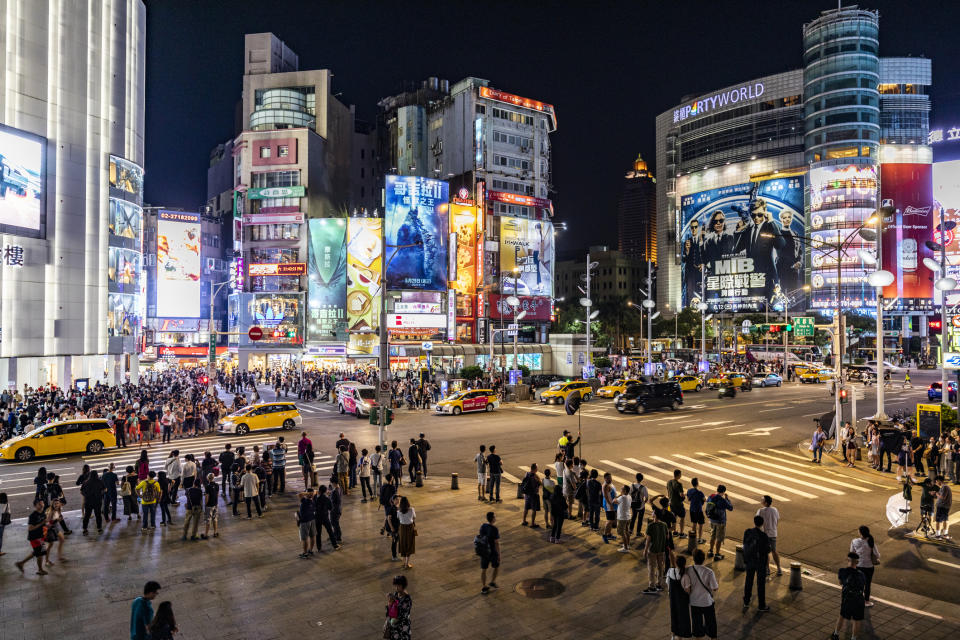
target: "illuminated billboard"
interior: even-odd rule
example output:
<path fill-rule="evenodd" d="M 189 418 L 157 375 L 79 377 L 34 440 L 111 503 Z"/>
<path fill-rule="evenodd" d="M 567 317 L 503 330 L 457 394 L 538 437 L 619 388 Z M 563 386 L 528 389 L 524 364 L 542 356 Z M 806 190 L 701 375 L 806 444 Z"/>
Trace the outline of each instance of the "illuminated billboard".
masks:
<path fill-rule="evenodd" d="M 385 183 L 386 258 L 386 280 L 388 289 L 416 289 L 436 291 L 447 290 L 448 199 L 448 184 L 443 181 L 412 176 L 387 175 Z"/>
<path fill-rule="evenodd" d="M 0 233 L 32 237 L 43 237 L 45 217 L 45 162 L 46 142 L 44 138 L 15 129 L 0 125 Z"/>
<path fill-rule="evenodd" d="M 142 258 L 141 252 L 110 246 L 108 250 L 108 278 L 109 292 L 140 294 Z"/>
<path fill-rule="evenodd" d="M 455 248 L 456 262 L 456 279 L 452 287 L 460 294 L 471 295 L 476 294 L 477 218 L 477 211 L 475 206 L 462 204 L 455 202 L 450 206 L 452 231 L 456 233 L 457 243 Z"/>
<path fill-rule="evenodd" d="M 306 321 L 307 338 L 311 341 L 330 341 L 338 338 L 346 329 L 346 309 L 347 245 L 346 241 L 347 219 L 321 219 L 309 219 L 308 306 Z"/>
<path fill-rule="evenodd" d="M 924 258 L 940 258 L 924 243 L 932 238 L 937 222 L 933 218 L 932 165 L 915 163 L 883 163 L 881 167 L 880 191 L 881 205 L 888 205 L 894 208 L 895 214 L 885 219 L 882 243 L 883 255 L 882 268 L 894 274 L 894 282 L 882 290 L 884 298 L 899 298 L 897 306 L 906 310 L 922 305 L 922 301 L 932 299 L 934 274 L 924 263 Z"/>
<path fill-rule="evenodd" d="M 936 242 L 941 242 L 941 237 L 945 238 L 947 275 L 960 281 L 960 224 L 960 160 L 933 163 L 932 176 L 934 204 L 934 211 L 932 239 Z M 948 224 L 952 221 L 956 225 L 942 234 L 936 229 L 941 219 L 941 211 Z M 952 306 L 960 303 L 960 290 L 947 293 L 947 303 Z M 934 290 L 935 299 L 939 302 L 939 292 Z M 938 253 L 934 258 L 939 262 L 941 257 Z"/>
<path fill-rule="evenodd" d="M 539 297 L 517 296 L 519 304 L 515 313 L 526 312 L 524 320 L 534 320 L 549 321 L 551 314 L 551 299 L 547 297 Z M 511 320 L 514 316 L 514 310 L 508 303 L 509 296 L 504 296 L 496 294 L 490 294 L 490 303 L 489 318 L 494 319 L 504 319 Z"/>
<path fill-rule="evenodd" d="M 350 218 L 347 222 L 347 268 L 346 291 L 347 327 L 349 332 L 361 333 L 375 331 L 379 326 L 379 317 L 382 288 L 382 220 L 373 218 Z"/>
<path fill-rule="evenodd" d="M 246 328 L 254 326 L 262 327 L 263 335 L 257 344 L 303 345 L 303 299 L 301 293 L 243 293 L 240 308 L 240 326 Z M 240 345 L 252 344 L 245 333 L 240 336 Z"/>
<path fill-rule="evenodd" d="M 112 197 L 109 200 L 109 230 L 111 235 L 122 238 L 139 241 L 142 227 L 142 211 L 141 207 L 131 202 Z"/>
<path fill-rule="evenodd" d="M 795 175 L 732 185 L 683 196 L 681 200 L 681 220 L 682 298 L 684 306 L 700 303 L 702 291 L 710 311 L 760 311 L 776 294 L 787 294 L 799 288 L 803 282 L 804 242 L 805 228 L 803 218 L 803 176 Z"/>
<path fill-rule="evenodd" d="M 107 323 L 108 335 L 112 337 L 127 337 L 132 336 L 137 332 L 140 325 L 139 296 L 125 293 L 108 293 L 108 308 Z"/>
<path fill-rule="evenodd" d="M 161 210 L 158 214 L 157 247 L 157 281 L 156 285 L 157 305 L 157 317 L 173 317 L 200 318 L 201 239 L 201 223 L 199 215 L 195 214 Z"/>
<path fill-rule="evenodd" d="M 500 293 L 530 296 L 553 296 L 554 240 L 553 224 L 548 221 L 508 217 L 500 217 Z"/>
<path fill-rule="evenodd" d="M 140 166 L 125 159 L 115 156 L 109 156 L 109 186 L 119 191 L 125 198 L 138 203 L 142 203 L 143 187 L 143 170 Z"/>

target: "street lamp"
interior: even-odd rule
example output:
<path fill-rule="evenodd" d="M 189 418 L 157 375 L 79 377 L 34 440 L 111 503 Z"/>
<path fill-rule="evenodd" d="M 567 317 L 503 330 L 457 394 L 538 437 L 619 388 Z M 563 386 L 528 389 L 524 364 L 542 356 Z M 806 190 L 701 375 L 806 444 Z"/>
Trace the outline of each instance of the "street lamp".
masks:
<path fill-rule="evenodd" d="M 640 313 L 640 335 L 639 337 L 641 345 L 643 342 L 643 317 L 644 315 L 642 306 L 634 304 L 632 301 L 628 301 L 627 306 Z"/>
<path fill-rule="evenodd" d="M 941 258 L 939 262 L 930 258 L 924 258 L 923 263 L 929 268 L 940 276 L 934 286 L 940 292 L 941 302 L 941 329 L 940 344 L 941 386 L 941 402 L 949 404 L 949 393 L 947 379 L 946 365 L 947 331 L 947 292 L 954 289 L 958 286 L 957 280 L 946 275 L 947 262 L 946 257 L 946 232 L 956 227 L 956 222 L 945 220 L 944 211 L 940 207 L 940 222 L 937 228 L 940 232 L 940 243 L 928 240 L 924 243 L 929 249 L 940 253 Z"/>
<path fill-rule="evenodd" d="M 515 296 L 509 296 L 506 301 L 513 311 L 513 322 L 514 328 L 512 329 L 514 340 L 514 353 L 513 368 L 514 370 L 518 369 L 518 338 L 519 328 L 517 323 L 527 315 L 527 311 L 525 310 L 518 313 L 518 309 L 520 306 L 520 300 Z"/>
<path fill-rule="evenodd" d="M 700 362 L 706 361 L 705 336 L 705 325 L 706 321 L 705 312 L 709 306 L 704 302 L 702 301 L 696 306 L 701 316 L 701 345 Z M 699 363 L 698 368 L 699 370 Z"/>
<path fill-rule="evenodd" d="M 216 348 L 216 340 L 217 332 L 214 328 L 214 306 L 216 294 L 225 286 L 232 283 L 233 279 L 218 283 L 210 282 L 210 303 L 208 325 L 209 335 L 208 352 L 207 375 L 207 394 L 213 397 L 216 393 L 214 379 Z"/>
<path fill-rule="evenodd" d="M 793 304 L 793 296 L 801 292 L 809 292 L 812 287 L 808 284 L 804 284 L 803 286 L 786 293 L 781 292 L 773 296 L 770 302 L 775 305 L 777 300 L 783 300 L 784 324 L 789 324 L 789 311 Z M 788 341 L 789 332 L 785 330 L 783 333 L 784 339 L 784 349 L 783 374 L 786 376 L 788 366 L 789 340 Z"/>

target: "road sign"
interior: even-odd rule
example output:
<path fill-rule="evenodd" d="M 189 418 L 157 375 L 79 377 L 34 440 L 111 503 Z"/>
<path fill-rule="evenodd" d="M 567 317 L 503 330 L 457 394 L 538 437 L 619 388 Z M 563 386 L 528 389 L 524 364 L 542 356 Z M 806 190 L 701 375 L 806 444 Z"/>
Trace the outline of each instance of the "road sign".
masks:
<path fill-rule="evenodd" d="M 951 318 L 951 322 L 954 327 L 956 327 L 960 328 L 960 315 L 955 315 Z"/>
<path fill-rule="evenodd" d="M 390 382 L 387 380 L 381 380 L 379 383 L 379 389 L 381 392 L 388 393 L 390 392 L 391 388 Z"/>
<path fill-rule="evenodd" d="M 815 332 L 814 319 L 813 317 L 794 317 L 792 321 L 793 328 L 795 337 L 813 337 Z"/>
<path fill-rule="evenodd" d="M 514 336 L 518 335 L 518 324 L 509 324 L 506 332 L 507 336 Z"/>
<path fill-rule="evenodd" d="M 428 352 L 433 350 L 433 346 L 432 342 L 422 342 L 421 346 L 423 350 Z"/>
<path fill-rule="evenodd" d="M 257 341 L 263 338 L 263 330 L 258 326 L 252 326 L 248 331 L 248 338 L 252 341 Z"/>

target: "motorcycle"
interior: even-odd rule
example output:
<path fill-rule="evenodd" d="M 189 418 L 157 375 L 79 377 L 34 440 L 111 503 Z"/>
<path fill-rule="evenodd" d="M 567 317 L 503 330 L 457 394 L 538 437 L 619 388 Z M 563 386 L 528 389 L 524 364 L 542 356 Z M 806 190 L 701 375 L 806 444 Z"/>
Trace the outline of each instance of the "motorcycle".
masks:
<path fill-rule="evenodd" d="M 737 389 L 734 385 L 730 384 L 724 384 L 719 387 L 718 394 L 718 398 L 724 398 L 726 397 L 735 398 L 737 393 Z"/>

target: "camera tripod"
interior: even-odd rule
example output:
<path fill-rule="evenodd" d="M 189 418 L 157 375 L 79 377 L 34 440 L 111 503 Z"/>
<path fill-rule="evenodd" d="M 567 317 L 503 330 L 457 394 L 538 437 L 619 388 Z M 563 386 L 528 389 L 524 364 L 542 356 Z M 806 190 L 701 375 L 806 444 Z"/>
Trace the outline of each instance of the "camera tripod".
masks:
<path fill-rule="evenodd" d="M 930 522 L 930 513 L 925 510 L 921 510 L 921 515 L 919 523 L 915 530 L 916 533 L 921 534 L 928 538 L 933 537 L 935 531 Z"/>

